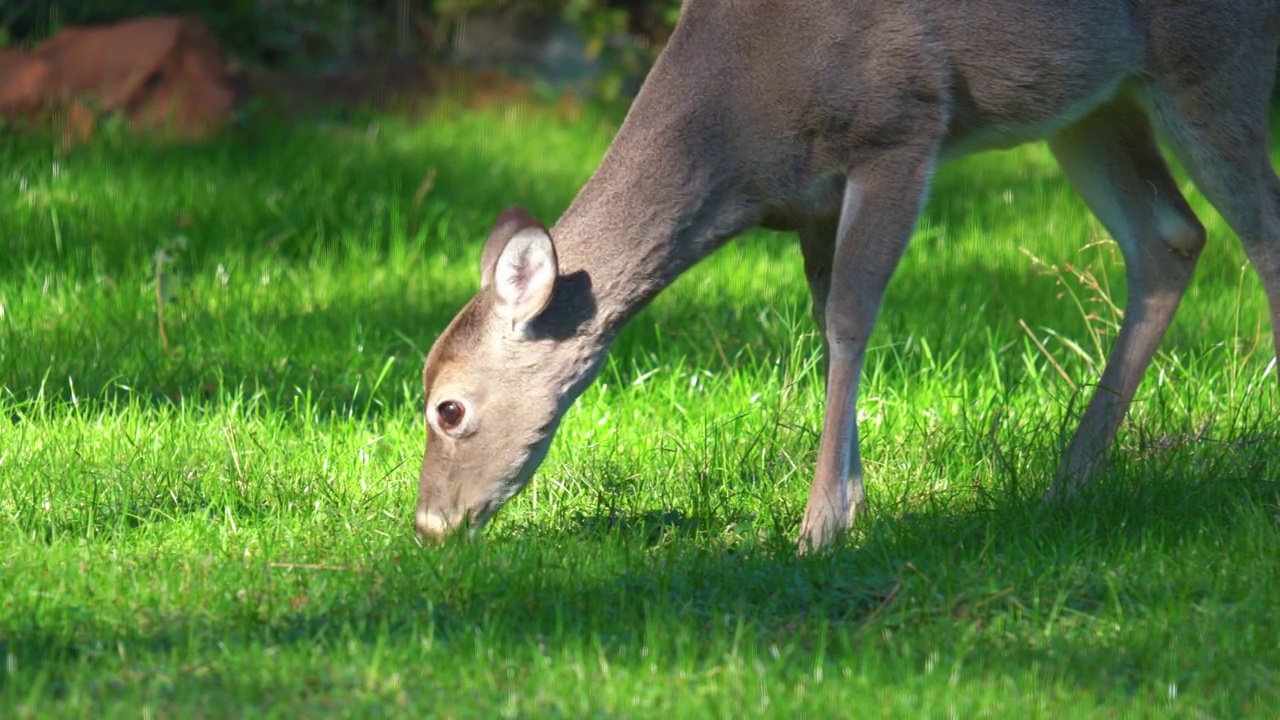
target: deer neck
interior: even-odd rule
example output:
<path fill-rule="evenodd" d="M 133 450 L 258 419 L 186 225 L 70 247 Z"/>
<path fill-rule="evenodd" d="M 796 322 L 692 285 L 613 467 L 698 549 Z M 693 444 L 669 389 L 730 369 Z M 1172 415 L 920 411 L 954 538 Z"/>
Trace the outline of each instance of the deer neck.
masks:
<path fill-rule="evenodd" d="M 551 231 L 555 241 L 561 277 L 579 277 L 593 307 L 592 318 L 580 327 L 580 334 L 607 346 L 624 324 L 692 265 L 759 220 L 753 206 L 741 189 L 741 174 L 724 160 L 735 155 L 724 147 L 726 134 L 723 128 L 714 129 L 705 111 L 706 99 L 664 97 L 660 107 L 642 90 L 598 169 Z"/>

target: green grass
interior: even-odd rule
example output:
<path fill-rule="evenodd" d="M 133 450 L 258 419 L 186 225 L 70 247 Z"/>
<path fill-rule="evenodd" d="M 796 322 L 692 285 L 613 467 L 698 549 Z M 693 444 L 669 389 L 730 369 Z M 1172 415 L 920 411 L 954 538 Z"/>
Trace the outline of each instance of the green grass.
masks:
<path fill-rule="evenodd" d="M 64 155 L 42 138 L 0 137 L 0 715 L 6 717 L 438 716 L 443 717 L 1271 717 L 1280 698 L 1280 437 L 1276 422 L 1280 399 L 1262 292 L 1234 237 L 1197 194 L 1190 195 L 1212 235 L 1192 288 L 1122 431 L 1109 474 L 1074 506 L 1041 506 L 1040 498 L 1111 337 L 1124 290 L 1119 258 L 1040 146 L 968 159 L 942 170 L 918 233 L 892 285 L 868 361 L 860 410 L 872 513 L 844 550 L 800 559 L 792 551 L 821 425 L 818 347 L 794 240 L 756 232 L 697 267 L 628 326 L 601 377 L 568 415 L 542 471 L 477 542 L 420 548 L 410 532 L 422 446 L 420 363 L 436 334 L 478 285 L 478 252 L 492 216 L 515 201 L 553 220 L 596 165 L 615 127 L 591 116 L 566 125 L 533 108 L 481 113 L 442 107 L 418 124 L 380 117 L 340 123 L 250 127 L 237 137 L 198 148 L 156 148 L 112 136 Z M 167 349 L 159 336 L 155 255 L 165 251 L 163 292 Z"/>

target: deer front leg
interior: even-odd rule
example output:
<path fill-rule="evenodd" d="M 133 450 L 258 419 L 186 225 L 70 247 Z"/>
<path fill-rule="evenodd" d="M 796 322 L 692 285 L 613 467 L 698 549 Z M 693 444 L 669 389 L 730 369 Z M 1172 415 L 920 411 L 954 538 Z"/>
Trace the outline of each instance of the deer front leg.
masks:
<path fill-rule="evenodd" d="M 827 353 L 826 406 L 814 478 L 798 540 L 801 552 L 829 546 L 850 526 L 853 516 L 865 502 L 855 414 L 858 386 L 866 348 L 886 288 L 914 228 L 935 159 L 932 149 L 903 148 L 883 153 L 848 175 L 831 266 L 824 325 Z"/>

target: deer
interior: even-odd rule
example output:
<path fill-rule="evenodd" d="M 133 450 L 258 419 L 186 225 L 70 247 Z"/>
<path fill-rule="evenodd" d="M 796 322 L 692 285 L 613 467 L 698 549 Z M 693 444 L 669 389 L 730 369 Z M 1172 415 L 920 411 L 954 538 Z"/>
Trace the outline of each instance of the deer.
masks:
<path fill-rule="evenodd" d="M 1275 348 L 1280 348 L 1280 183 L 1269 158 L 1268 113 L 1280 39 L 1280 0 L 686 0 L 668 43 L 656 59 L 596 171 L 551 229 L 516 205 L 498 215 L 481 253 L 480 289 L 436 338 L 424 365 L 426 439 L 415 520 L 418 536 L 437 542 L 465 528 L 474 536 L 540 467 L 566 410 L 594 380 L 619 330 L 678 276 L 733 238 L 755 226 L 796 233 L 822 347 L 825 402 L 813 476 L 797 539 L 800 553 L 837 545 L 866 505 L 856 408 L 861 370 L 885 290 L 913 232 L 936 167 L 956 157 L 1044 140 L 1065 177 L 1120 249 L 1128 290 L 1122 322 L 1093 393 L 1049 483 L 1047 499 L 1072 497 L 1098 477 L 1118 429 L 1191 280 L 1207 232 L 1179 189 L 1160 148 L 1164 145 L 1239 238 L 1266 294 Z"/>

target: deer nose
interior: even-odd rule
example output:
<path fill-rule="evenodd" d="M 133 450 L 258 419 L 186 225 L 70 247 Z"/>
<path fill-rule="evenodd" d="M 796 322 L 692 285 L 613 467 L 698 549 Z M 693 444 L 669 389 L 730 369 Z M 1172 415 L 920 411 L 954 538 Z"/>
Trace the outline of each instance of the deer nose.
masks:
<path fill-rule="evenodd" d="M 436 511 L 423 508 L 417 510 L 415 526 L 419 535 L 438 542 L 443 540 L 449 533 L 452 526 L 445 517 Z"/>

